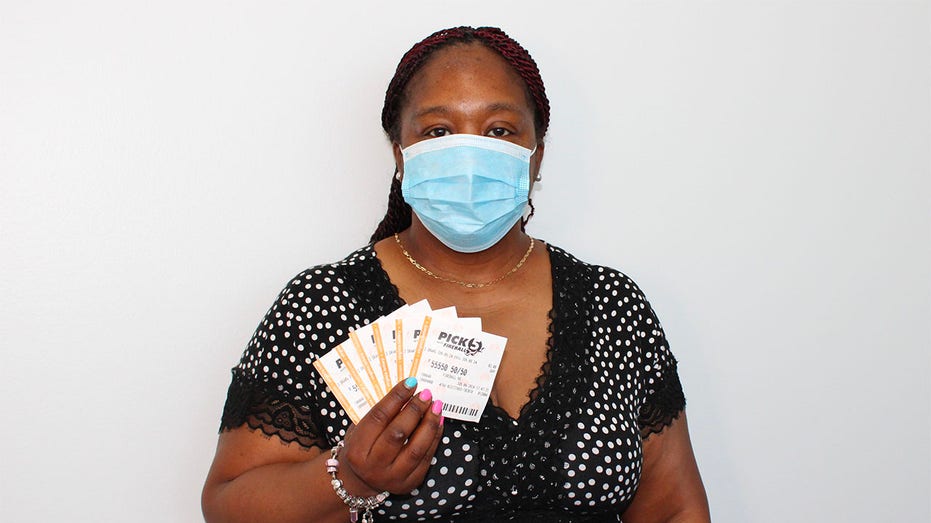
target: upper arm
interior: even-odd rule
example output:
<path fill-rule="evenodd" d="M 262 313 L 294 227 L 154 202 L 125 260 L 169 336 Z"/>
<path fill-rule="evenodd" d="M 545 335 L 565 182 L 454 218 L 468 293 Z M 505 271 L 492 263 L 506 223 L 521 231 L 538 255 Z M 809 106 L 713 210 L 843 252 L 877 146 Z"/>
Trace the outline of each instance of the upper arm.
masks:
<path fill-rule="evenodd" d="M 685 413 L 683 410 L 663 431 L 651 435 L 643 441 L 643 464 L 640 483 L 633 501 L 623 516 L 624 523 L 669 522 L 710 522 L 708 503 L 690 441 Z"/>
<path fill-rule="evenodd" d="M 205 521 L 231 523 L 308 521 L 310 514 L 321 514 L 336 507 L 332 499 L 326 500 L 319 494 L 330 491 L 330 477 L 324 473 L 322 460 L 327 457 L 319 447 L 305 447 L 296 442 L 288 443 L 276 436 L 267 436 L 260 430 L 252 430 L 247 425 L 221 433 L 216 454 L 203 487 L 201 503 Z M 322 517 L 313 520 L 324 521 L 329 520 Z"/>
<path fill-rule="evenodd" d="M 246 425 L 234 429 L 223 431 L 219 437 L 215 456 L 207 477 L 205 489 L 230 481 L 250 470 L 273 463 L 293 463 L 311 460 L 324 450 L 318 447 L 305 447 L 296 442 L 287 442 L 276 436 L 267 436 L 260 430 L 252 430 Z"/>
<path fill-rule="evenodd" d="M 309 461 L 319 456 L 324 451 L 317 447 L 305 447 L 296 442 L 288 443 L 276 436 L 267 436 L 260 430 L 253 430 L 245 425 L 238 428 L 222 432 L 219 437 L 216 453 L 206 478 L 201 495 L 202 510 L 207 521 L 236 521 L 236 515 L 247 520 L 251 518 L 247 513 L 250 506 L 249 496 L 260 500 L 253 508 L 270 513 L 270 506 L 275 505 L 272 497 L 266 496 L 260 488 L 254 488 L 257 482 L 269 488 L 277 488 L 267 480 L 274 476 L 285 482 L 288 476 L 276 473 L 282 469 L 267 466 L 288 465 Z M 282 488 L 276 494 L 287 498 L 286 488 Z M 253 476 L 251 482 L 236 481 L 247 476 Z"/>

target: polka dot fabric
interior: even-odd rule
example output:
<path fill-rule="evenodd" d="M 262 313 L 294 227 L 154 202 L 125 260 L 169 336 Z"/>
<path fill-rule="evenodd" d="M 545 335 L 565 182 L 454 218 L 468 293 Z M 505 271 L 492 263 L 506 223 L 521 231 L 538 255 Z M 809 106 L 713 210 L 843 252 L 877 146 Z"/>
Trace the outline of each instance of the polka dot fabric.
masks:
<path fill-rule="evenodd" d="M 407 496 L 392 495 L 377 511 L 376 520 L 440 521 L 617 521 L 636 493 L 642 465 L 642 439 L 663 430 L 686 406 L 673 357 L 669 351 L 660 323 L 638 287 L 628 277 L 612 269 L 585 264 L 557 247 L 548 246 L 553 272 L 554 307 L 550 314 L 548 356 L 535 389 L 516 420 L 490 402 L 478 424 L 447 420 L 443 437 L 423 485 Z M 337 263 L 308 269 L 290 281 L 259 325 L 238 366 L 234 369 L 220 430 L 246 425 L 285 440 L 328 449 L 344 436 L 350 421 L 310 364 L 353 330 L 404 304 L 369 245 Z"/>

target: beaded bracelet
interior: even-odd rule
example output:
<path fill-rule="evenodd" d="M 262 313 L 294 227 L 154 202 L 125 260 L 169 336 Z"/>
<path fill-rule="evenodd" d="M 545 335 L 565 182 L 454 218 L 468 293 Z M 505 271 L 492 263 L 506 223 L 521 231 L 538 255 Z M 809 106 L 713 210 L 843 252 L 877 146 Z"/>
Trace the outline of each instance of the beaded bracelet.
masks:
<path fill-rule="evenodd" d="M 331 483 L 337 496 L 347 505 L 350 507 L 350 523 L 357 523 L 359 510 L 364 510 L 362 518 L 362 523 L 373 523 L 374 519 L 370 510 L 382 504 L 389 497 L 389 492 L 385 491 L 373 496 L 365 498 L 350 495 L 343 486 L 343 482 L 336 476 L 339 466 L 339 462 L 337 459 L 337 455 L 340 449 L 344 447 L 343 441 L 339 441 L 331 450 L 331 457 L 326 462 L 326 467 L 327 471 L 332 477 Z"/>

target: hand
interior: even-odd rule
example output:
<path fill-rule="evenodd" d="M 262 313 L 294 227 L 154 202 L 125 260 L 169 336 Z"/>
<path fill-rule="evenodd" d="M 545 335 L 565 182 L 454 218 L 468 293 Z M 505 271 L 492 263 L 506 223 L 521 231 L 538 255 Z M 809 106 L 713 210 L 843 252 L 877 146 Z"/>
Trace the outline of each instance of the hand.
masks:
<path fill-rule="evenodd" d="M 443 421 L 441 401 L 433 401 L 429 390 L 425 389 L 415 397 L 416 378 L 409 378 L 398 384 L 367 413 L 347 435 L 339 459 L 343 464 L 341 477 L 347 490 L 353 495 L 367 497 L 383 491 L 399 494 L 407 494 L 422 483 L 441 438 Z"/>

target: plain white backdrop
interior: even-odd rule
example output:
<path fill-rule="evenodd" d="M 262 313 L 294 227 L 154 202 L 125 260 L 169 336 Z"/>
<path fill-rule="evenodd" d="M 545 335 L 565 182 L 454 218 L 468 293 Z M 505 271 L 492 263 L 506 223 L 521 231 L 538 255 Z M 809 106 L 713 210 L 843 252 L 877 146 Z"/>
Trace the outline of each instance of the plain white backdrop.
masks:
<path fill-rule="evenodd" d="M 371 2 L 138 2 L 93 0 L 0 3 L 0 414 L 0 520 L 30 522 L 197 522 L 201 484 L 212 457 L 230 369 L 284 282 L 307 266 L 336 260 L 365 243 L 383 213 L 393 163 L 378 121 L 385 87 L 402 52 L 435 29 L 462 24 L 501 26 L 531 51 L 543 72 L 553 110 L 532 233 L 587 260 L 616 267 L 637 279 L 658 312 L 680 363 L 694 445 L 716 522 L 931 521 L 931 66 L 931 9 L 928 1 L 602 2 Z"/>

